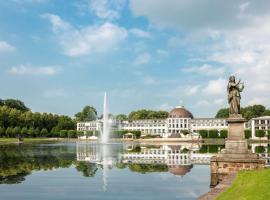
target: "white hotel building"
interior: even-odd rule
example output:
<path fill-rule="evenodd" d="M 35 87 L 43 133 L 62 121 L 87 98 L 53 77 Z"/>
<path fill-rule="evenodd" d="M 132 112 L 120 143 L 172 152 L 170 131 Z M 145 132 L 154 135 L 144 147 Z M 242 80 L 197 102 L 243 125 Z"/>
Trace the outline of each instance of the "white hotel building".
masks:
<path fill-rule="evenodd" d="M 198 118 L 194 119 L 192 114 L 187 110 L 183 107 L 179 106 L 169 112 L 169 115 L 167 119 L 150 119 L 144 120 L 124 121 L 118 122 L 120 121 L 112 121 L 114 128 L 120 130 L 141 131 L 142 135 L 148 135 L 146 134 L 155 135 L 159 135 L 166 138 L 171 137 L 184 137 L 181 130 L 186 130 L 190 132 L 194 135 L 198 135 L 198 130 L 203 130 L 201 129 L 207 130 L 216 129 L 218 130 L 227 129 L 227 124 L 226 119 L 206 118 Z M 77 122 L 77 130 L 82 131 L 100 131 L 102 127 L 102 123 L 101 119 L 96 121 L 86 122 Z"/>

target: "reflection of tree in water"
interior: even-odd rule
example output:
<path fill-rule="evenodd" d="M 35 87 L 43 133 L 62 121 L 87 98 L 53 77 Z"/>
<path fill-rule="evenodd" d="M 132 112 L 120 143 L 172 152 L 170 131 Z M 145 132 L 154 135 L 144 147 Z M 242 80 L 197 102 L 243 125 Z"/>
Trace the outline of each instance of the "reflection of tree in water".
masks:
<path fill-rule="evenodd" d="M 77 171 L 82 172 L 83 176 L 88 177 L 93 177 L 98 169 L 96 164 L 95 163 L 91 163 L 82 161 L 78 161 L 77 163 L 76 161 L 76 167 Z"/>
<path fill-rule="evenodd" d="M 120 164 L 116 165 L 117 168 L 122 169 L 126 168 L 127 167 L 133 172 L 138 172 L 143 174 L 147 173 L 156 172 L 167 172 L 168 170 L 168 166 L 164 164 L 137 164 L 133 163 L 131 164 Z"/>
<path fill-rule="evenodd" d="M 0 146 L 0 184 L 13 184 L 20 183 L 24 181 L 26 176 L 31 174 L 32 171 L 46 170 L 44 171 L 60 168 L 69 168 L 73 163 L 78 171 L 82 171 L 85 176 L 94 176 L 95 172 L 94 167 L 89 164 L 83 165 L 82 163 L 75 161 L 76 156 L 74 147 L 59 145 L 51 146 L 47 146 L 17 145 L 8 145 L 4 146 Z"/>

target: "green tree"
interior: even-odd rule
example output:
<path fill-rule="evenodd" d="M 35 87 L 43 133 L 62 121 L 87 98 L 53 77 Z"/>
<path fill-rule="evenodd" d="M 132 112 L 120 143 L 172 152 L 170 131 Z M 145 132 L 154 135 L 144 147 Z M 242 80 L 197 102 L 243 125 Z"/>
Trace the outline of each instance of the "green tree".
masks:
<path fill-rule="evenodd" d="M 28 135 L 28 129 L 25 127 L 24 126 L 21 130 L 21 135 L 24 137 Z"/>
<path fill-rule="evenodd" d="M 226 129 L 224 129 L 220 131 L 220 138 L 224 138 L 224 139 L 228 137 L 228 130 Z"/>
<path fill-rule="evenodd" d="M 13 132 L 13 128 L 12 127 L 8 127 L 6 130 L 6 136 L 8 137 L 12 137 Z"/>
<path fill-rule="evenodd" d="M 60 131 L 58 127 L 53 127 L 50 132 L 51 137 L 59 137 L 60 135 Z"/>
<path fill-rule="evenodd" d="M 128 117 L 124 114 L 120 114 L 115 117 L 117 119 L 115 120 L 123 121 L 128 120 Z"/>
<path fill-rule="evenodd" d="M 47 137 L 48 135 L 48 130 L 46 128 L 42 128 L 42 129 L 40 133 L 41 136 L 43 137 Z"/>
<path fill-rule="evenodd" d="M 250 129 L 245 129 L 244 134 L 245 132 L 245 138 L 247 139 L 251 138 L 252 134 Z"/>
<path fill-rule="evenodd" d="M 97 113 L 96 109 L 92 106 L 85 106 L 82 111 L 77 113 L 76 115 L 75 113 L 76 121 L 92 121 L 97 119 Z"/>
<path fill-rule="evenodd" d="M 229 108 L 224 108 L 220 109 L 217 113 L 215 117 L 218 118 L 228 118 L 229 116 Z"/>
<path fill-rule="evenodd" d="M 207 138 L 208 136 L 208 130 L 199 130 L 199 133 L 202 138 Z"/>
<path fill-rule="evenodd" d="M 265 147 L 263 146 L 256 146 L 255 149 L 255 153 L 264 153 L 265 151 Z"/>
<path fill-rule="evenodd" d="M 0 137 L 4 137 L 5 135 L 5 131 L 6 131 L 4 127 L 0 127 Z"/>
<path fill-rule="evenodd" d="M 74 130 L 69 130 L 68 133 L 68 138 L 75 138 L 76 136 L 76 131 Z"/>
<path fill-rule="evenodd" d="M 35 135 L 36 137 L 40 137 L 40 129 L 37 127 L 35 130 Z"/>
<path fill-rule="evenodd" d="M 4 100 L 4 104 L 8 107 L 10 108 L 14 108 L 16 109 L 25 112 L 23 111 L 27 111 L 30 109 L 28 108 L 27 108 L 23 102 L 19 100 L 11 99 L 8 99 Z"/>
<path fill-rule="evenodd" d="M 35 131 L 34 127 L 30 127 L 28 131 L 28 136 L 31 137 L 35 137 Z"/>
<path fill-rule="evenodd" d="M 60 137 L 64 138 L 67 137 L 67 130 L 61 130 L 60 133 Z"/>
<path fill-rule="evenodd" d="M 21 134 L 21 128 L 19 127 L 14 127 L 12 130 L 12 136 L 15 137 L 20 134 Z"/>

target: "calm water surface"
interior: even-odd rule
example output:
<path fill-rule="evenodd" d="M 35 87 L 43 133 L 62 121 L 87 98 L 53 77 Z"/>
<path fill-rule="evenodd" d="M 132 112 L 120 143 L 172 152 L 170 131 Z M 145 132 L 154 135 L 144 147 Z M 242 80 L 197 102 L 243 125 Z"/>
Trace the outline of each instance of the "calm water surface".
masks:
<path fill-rule="evenodd" d="M 95 143 L 60 143 L 56 144 L 14 145 L 4 145 L 0 146 L 0 200 L 26 200 L 61 199 L 65 200 L 70 199 L 110 199 L 114 200 L 121 199 L 164 199 L 168 200 L 173 199 L 195 199 L 209 190 L 210 178 L 209 159 L 213 152 L 219 150 L 220 146 L 210 147 L 202 147 L 191 144 L 181 145 L 161 145 L 157 146 L 153 145 L 125 144 L 120 143 L 116 144 L 100 145 Z"/>

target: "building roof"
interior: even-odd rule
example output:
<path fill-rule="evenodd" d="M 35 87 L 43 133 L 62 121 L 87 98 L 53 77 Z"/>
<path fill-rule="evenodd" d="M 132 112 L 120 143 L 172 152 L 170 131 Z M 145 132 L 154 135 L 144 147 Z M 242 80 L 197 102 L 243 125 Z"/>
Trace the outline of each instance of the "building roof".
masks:
<path fill-rule="evenodd" d="M 183 176 L 189 172 L 190 172 L 190 171 L 193 166 L 191 165 L 182 165 L 184 166 L 179 166 L 171 167 L 169 168 L 169 172 L 177 176 Z"/>
<path fill-rule="evenodd" d="M 188 110 L 181 106 L 179 106 L 170 111 L 169 116 L 169 118 L 189 118 L 193 119 L 193 117 L 192 113 L 188 111 Z"/>
<path fill-rule="evenodd" d="M 252 120 L 255 119 L 270 119 L 270 116 L 260 116 L 262 117 L 252 118 Z"/>

